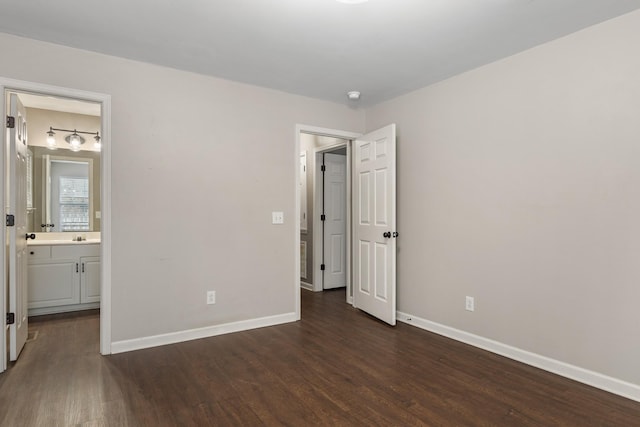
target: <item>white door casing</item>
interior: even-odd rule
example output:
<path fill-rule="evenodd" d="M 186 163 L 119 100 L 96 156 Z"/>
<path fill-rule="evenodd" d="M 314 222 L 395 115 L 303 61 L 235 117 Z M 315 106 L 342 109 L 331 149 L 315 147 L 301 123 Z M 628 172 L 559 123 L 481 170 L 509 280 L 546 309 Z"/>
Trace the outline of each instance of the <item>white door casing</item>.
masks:
<path fill-rule="evenodd" d="M 9 356 L 11 361 L 16 361 L 25 344 L 28 332 L 27 264 L 27 188 L 27 137 L 26 112 L 16 94 L 10 94 L 10 114 L 14 119 L 15 126 L 9 130 L 9 158 L 8 165 L 10 186 L 7 213 L 14 215 L 15 226 L 9 227 L 9 312 L 14 313 L 15 319 L 9 330 L 10 338 L 10 347 Z"/>
<path fill-rule="evenodd" d="M 299 182 L 300 214 L 300 230 L 307 233 L 307 226 L 308 222 L 307 215 L 307 156 L 305 151 L 300 154 L 300 177 Z"/>
<path fill-rule="evenodd" d="M 354 306 L 392 325 L 396 324 L 396 140 L 395 123 L 356 139 L 354 149 L 353 197 L 352 205 L 354 222 Z"/>
<path fill-rule="evenodd" d="M 325 215 L 324 228 L 324 258 L 325 268 L 323 278 L 323 289 L 332 289 L 346 286 L 347 280 L 347 260 L 346 251 L 347 213 L 346 200 L 347 178 L 346 155 L 340 155 L 325 153 L 324 158 L 325 169 L 324 176 L 324 211 Z"/>
<path fill-rule="evenodd" d="M 4 98 L 15 91 L 49 96 L 75 99 L 88 102 L 94 102 L 100 104 L 101 112 L 101 139 L 103 143 L 101 153 L 101 245 L 101 262 L 100 337 L 100 351 L 102 355 L 111 354 L 111 99 L 110 95 L 7 78 L 0 75 L 0 92 Z M 3 125 L 0 134 L 0 144 L 3 148 L 0 152 L 1 165 L 0 182 L 5 194 L 4 200 L 5 213 L 9 213 L 6 208 L 9 201 L 9 186 L 6 181 L 8 174 L 8 164 L 9 130 Z M 7 334 L 10 335 L 9 327 L 6 327 L 5 315 L 1 315 L 0 320 L 0 373 L 7 369 L 7 364 Z M 9 281 L 6 275 L 3 281 L 4 285 L 3 290 L 0 294 L 0 306 L 7 312 L 10 304 L 6 297 L 9 289 Z M 0 261 L 8 271 L 8 246 L 0 245 Z M 8 241 L 11 227 L 1 227 L 0 232 L 3 240 Z M 3 116 L 9 115 L 9 102 L 2 102 L 0 106 Z"/>

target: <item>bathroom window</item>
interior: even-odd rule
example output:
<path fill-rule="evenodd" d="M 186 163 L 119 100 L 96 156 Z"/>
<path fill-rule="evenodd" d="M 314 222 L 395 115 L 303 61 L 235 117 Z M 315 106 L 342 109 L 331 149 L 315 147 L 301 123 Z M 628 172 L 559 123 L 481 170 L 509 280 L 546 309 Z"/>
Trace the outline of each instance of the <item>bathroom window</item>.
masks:
<path fill-rule="evenodd" d="M 88 178 L 70 177 L 60 177 L 59 207 L 61 231 L 90 231 L 89 216 L 89 182 Z"/>

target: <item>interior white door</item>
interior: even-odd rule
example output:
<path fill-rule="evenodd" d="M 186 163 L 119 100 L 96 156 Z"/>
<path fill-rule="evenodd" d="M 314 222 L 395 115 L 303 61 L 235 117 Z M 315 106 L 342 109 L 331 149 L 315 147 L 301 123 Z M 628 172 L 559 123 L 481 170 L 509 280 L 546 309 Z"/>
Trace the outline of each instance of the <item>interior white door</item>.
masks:
<path fill-rule="evenodd" d="M 355 141 L 353 184 L 354 252 L 354 306 L 392 325 L 396 325 L 396 140 L 395 123 L 363 136 Z"/>
<path fill-rule="evenodd" d="M 346 286 L 346 230 L 347 226 L 346 221 L 347 214 L 346 201 L 346 155 L 341 155 L 326 153 L 324 157 L 325 170 L 324 175 L 324 210 L 325 214 L 324 229 L 324 258 L 325 268 L 323 278 L 323 289 L 332 289 Z"/>
<path fill-rule="evenodd" d="M 26 112 L 16 94 L 10 94 L 10 114 L 15 120 L 15 126 L 9 130 L 9 159 L 8 163 L 9 175 L 9 190 L 8 213 L 14 215 L 14 226 L 8 227 L 9 233 L 9 312 L 14 314 L 15 321 L 10 327 L 10 361 L 16 361 L 27 339 L 28 329 L 27 269 L 27 187 L 27 131 Z"/>

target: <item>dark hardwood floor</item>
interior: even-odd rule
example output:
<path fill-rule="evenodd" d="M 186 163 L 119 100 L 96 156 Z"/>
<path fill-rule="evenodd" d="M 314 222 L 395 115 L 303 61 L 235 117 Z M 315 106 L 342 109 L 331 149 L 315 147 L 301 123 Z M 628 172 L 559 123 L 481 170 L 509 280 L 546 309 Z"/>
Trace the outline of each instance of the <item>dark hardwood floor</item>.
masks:
<path fill-rule="evenodd" d="M 344 304 L 344 290 L 314 294 L 303 290 L 301 322 L 105 357 L 98 355 L 99 318 L 97 311 L 31 318 L 31 330 L 39 332 L 35 340 L 28 343 L 18 362 L 0 377 L 0 426 L 249 426 L 272 425 L 305 426 L 311 425 L 352 426 L 640 426 L 640 404 L 439 336 L 402 324 L 393 329 Z"/>

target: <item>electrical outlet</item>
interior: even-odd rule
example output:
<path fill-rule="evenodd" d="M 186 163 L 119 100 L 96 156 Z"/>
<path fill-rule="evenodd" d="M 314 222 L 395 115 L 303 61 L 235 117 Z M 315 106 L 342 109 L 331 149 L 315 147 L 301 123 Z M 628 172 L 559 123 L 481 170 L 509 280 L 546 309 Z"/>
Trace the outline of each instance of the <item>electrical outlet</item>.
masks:
<path fill-rule="evenodd" d="M 283 212 L 279 211 L 276 211 L 272 212 L 272 224 L 283 224 L 284 222 L 284 216 Z"/>
<path fill-rule="evenodd" d="M 475 306 L 474 297 L 468 296 L 466 296 L 465 305 L 465 310 L 473 312 L 475 308 Z"/>
<path fill-rule="evenodd" d="M 215 304 L 216 300 L 216 295 L 215 291 L 208 291 L 207 294 L 207 304 Z"/>

